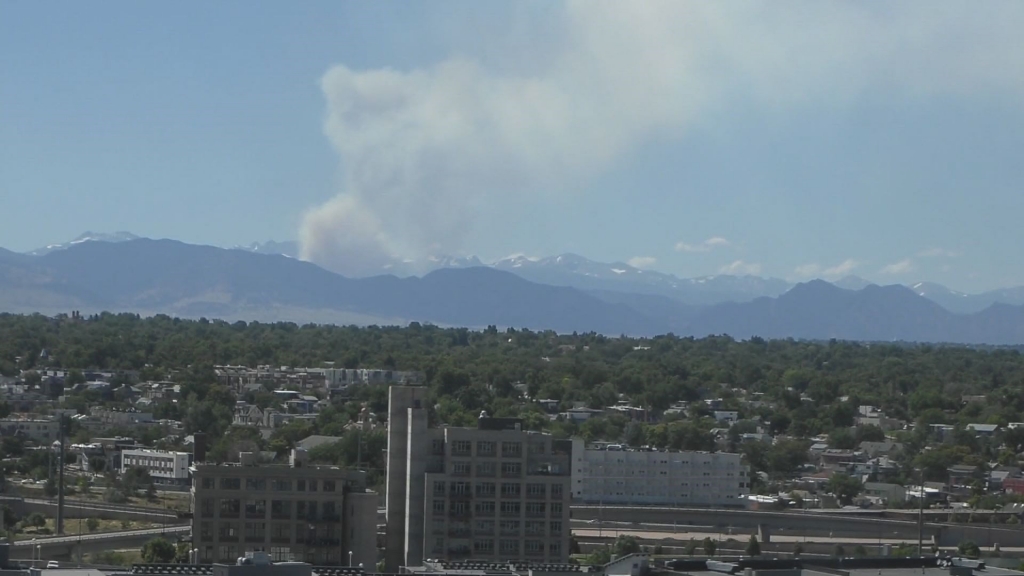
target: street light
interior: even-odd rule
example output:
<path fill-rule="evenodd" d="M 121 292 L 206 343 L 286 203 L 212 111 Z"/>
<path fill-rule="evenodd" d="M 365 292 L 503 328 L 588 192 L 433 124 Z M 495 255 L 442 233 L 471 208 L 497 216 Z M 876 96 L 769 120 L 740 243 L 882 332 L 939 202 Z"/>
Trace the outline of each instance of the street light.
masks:
<path fill-rule="evenodd" d="M 352 550 L 348 551 L 348 566 L 350 567 L 352 566 L 353 552 Z"/>

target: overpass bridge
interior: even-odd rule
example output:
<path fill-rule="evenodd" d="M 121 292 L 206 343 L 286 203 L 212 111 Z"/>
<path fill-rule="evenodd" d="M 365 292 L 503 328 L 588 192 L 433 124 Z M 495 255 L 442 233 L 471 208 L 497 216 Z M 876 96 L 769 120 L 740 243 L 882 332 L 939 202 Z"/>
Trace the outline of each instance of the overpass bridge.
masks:
<path fill-rule="evenodd" d="M 157 528 L 86 534 L 37 538 L 26 540 L 17 540 L 11 543 L 10 553 L 12 559 L 24 560 L 37 559 L 47 560 L 52 559 L 68 559 L 80 554 L 127 548 L 140 548 L 151 539 L 162 536 L 173 541 L 182 536 L 189 537 L 191 525 L 176 525 L 163 528 Z"/>

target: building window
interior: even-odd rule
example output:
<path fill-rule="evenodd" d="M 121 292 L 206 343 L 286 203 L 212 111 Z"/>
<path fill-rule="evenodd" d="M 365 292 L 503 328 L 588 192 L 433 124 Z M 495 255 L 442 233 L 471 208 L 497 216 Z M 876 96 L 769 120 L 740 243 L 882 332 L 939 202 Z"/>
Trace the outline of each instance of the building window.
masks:
<path fill-rule="evenodd" d="M 241 487 L 241 482 L 239 478 L 221 478 L 220 488 L 223 490 L 239 490 Z"/>
<path fill-rule="evenodd" d="M 205 477 L 207 478 L 202 478 L 201 483 L 201 487 L 204 489 L 215 489 L 215 478 Z"/>
<path fill-rule="evenodd" d="M 336 488 L 336 482 L 333 480 L 323 480 L 323 492 L 335 492 Z"/>
<path fill-rule="evenodd" d="M 544 517 L 546 513 L 546 504 L 542 502 L 528 502 L 526 505 L 526 515 L 529 517 Z"/>
<path fill-rule="evenodd" d="M 517 442 L 506 441 L 501 443 L 502 451 L 502 457 L 509 458 L 518 458 L 522 456 L 522 442 Z"/>
<path fill-rule="evenodd" d="M 237 557 L 235 553 L 235 546 L 230 546 L 221 545 L 219 548 L 219 557 L 222 561 L 229 562 L 233 562 L 237 560 Z"/>
<path fill-rule="evenodd" d="M 495 463 L 493 462 L 479 462 L 476 466 L 476 475 L 482 477 L 491 477 L 495 476 L 496 472 Z"/>
<path fill-rule="evenodd" d="M 521 485 L 517 483 L 501 483 L 501 494 L 502 498 L 519 498 L 521 494 Z"/>
<path fill-rule="evenodd" d="M 201 517 L 206 518 L 212 518 L 214 515 L 214 499 L 210 498 L 204 498 L 200 500 Z"/>
<path fill-rule="evenodd" d="M 487 539 L 485 540 L 474 540 L 473 545 L 473 550 L 475 554 L 485 555 L 489 555 L 493 554 L 494 548 L 494 541 L 491 539 Z"/>
<path fill-rule="evenodd" d="M 562 503 L 557 502 L 551 504 L 551 508 L 550 510 L 552 517 L 561 516 L 563 508 Z"/>
<path fill-rule="evenodd" d="M 452 454 L 460 456 L 467 456 L 471 455 L 471 447 L 472 445 L 470 441 L 461 440 L 452 442 Z"/>
<path fill-rule="evenodd" d="M 466 461 L 455 461 L 452 465 L 452 474 L 455 475 L 468 476 L 470 473 L 470 463 Z"/>
<path fill-rule="evenodd" d="M 271 556 L 273 561 L 278 562 L 292 561 L 292 556 L 289 547 L 271 547 Z"/>
<path fill-rule="evenodd" d="M 492 498 L 495 496 L 496 490 L 496 486 L 494 482 L 479 482 L 476 484 L 476 488 L 475 492 L 477 497 Z"/>
<path fill-rule="evenodd" d="M 311 492 L 317 492 L 318 486 L 318 481 L 316 480 L 311 480 L 313 479 L 309 480 L 307 485 L 308 487 L 308 491 Z"/>
<path fill-rule="evenodd" d="M 445 500 L 434 500 L 433 502 L 432 509 L 434 514 L 444 514 L 445 510 Z"/>
<path fill-rule="evenodd" d="M 551 499 L 561 499 L 563 494 L 563 488 L 562 484 L 551 484 Z"/>
<path fill-rule="evenodd" d="M 493 441 L 477 441 L 477 456 L 494 456 L 496 451 L 496 443 Z"/>
<path fill-rule="evenodd" d="M 542 521 L 526 521 L 525 524 L 525 532 L 527 536 L 543 536 L 545 531 L 545 523 Z"/>
<path fill-rule="evenodd" d="M 273 519 L 291 519 L 291 501 L 287 500 L 271 500 L 271 515 Z"/>
<path fill-rule="evenodd" d="M 436 497 L 444 497 L 445 493 L 445 487 L 446 483 L 443 481 L 433 481 L 433 495 Z"/>
<path fill-rule="evenodd" d="M 212 535 L 211 524 L 208 522 L 202 522 L 200 525 L 200 532 L 202 540 L 208 540 L 212 539 Z"/>
<path fill-rule="evenodd" d="M 546 451 L 545 444 L 543 440 L 538 441 L 530 441 L 528 448 L 530 455 L 544 455 Z"/>
<path fill-rule="evenodd" d="M 220 502 L 220 518 L 238 518 L 240 513 L 240 501 L 237 499 L 222 499 Z"/>
<path fill-rule="evenodd" d="M 501 535 L 506 536 L 511 535 L 518 536 L 520 531 L 520 520 L 500 520 L 500 531 Z"/>
<path fill-rule="evenodd" d="M 276 479 L 272 481 L 271 488 L 274 491 L 292 491 L 292 482 L 289 478 L 288 480 L 282 479 Z"/>
<path fill-rule="evenodd" d="M 291 525 L 284 523 L 276 523 L 272 525 L 272 540 L 276 542 L 290 542 L 291 538 Z"/>
<path fill-rule="evenodd" d="M 501 466 L 501 471 L 502 477 L 511 478 L 517 478 L 522 476 L 522 467 L 521 463 L 515 462 L 503 462 Z"/>
<path fill-rule="evenodd" d="M 459 501 L 455 502 L 452 502 L 450 506 L 450 515 L 460 517 L 464 516 L 468 516 L 470 510 L 469 503 L 464 501 Z"/>
<path fill-rule="evenodd" d="M 266 484 L 266 480 L 262 478 L 246 478 L 246 491 L 260 491 L 265 490 Z"/>
<path fill-rule="evenodd" d="M 302 492 L 306 491 L 306 481 L 301 479 L 296 481 L 296 490 L 300 492 Z"/>
<path fill-rule="evenodd" d="M 474 532 L 477 534 L 493 535 L 495 525 L 494 520 L 476 520 L 474 526 Z M 490 502 L 492 515 L 494 509 L 493 507 L 494 503 Z"/>
<path fill-rule="evenodd" d="M 520 517 L 521 507 L 519 502 L 515 501 L 501 501 L 500 507 L 501 515 L 505 517 Z"/>
<path fill-rule="evenodd" d="M 495 501 L 477 501 L 474 503 L 475 513 L 476 516 L 487 517 L 493 517 L 495 512 Z"/>
<path fill-rule="evenodd" d="M 561 557 L 561 542 L 551 542 L 549 545 L 549 555 L 553 557 Z"/>
<path fill-rule="evenodd" d="M 555 536 L 562 536 L 562 521 L 550 521 L 549 535 L 554 537 Z"/>
<path fill-rule="evenodd" d="M 542 499 L 546 497 L 546 485 L 544 484 L 530 483 L 526 485 L 526 494 L 528 498 L 538 498 Z"/>
<path fill-rule="evenodd" d="M 500 553 L 503 557 L 514 557 L 519 555 L 519 540 L 500 540 L 500 541 L 499 549 Z"/>
<path fill-rule="evenodd" d="M 469 482 L 461 482 L 453 482 L 451 485 L 451 490 L 452 496 L 471 496 L 471 487 Z"/>
<path fill-rule="evenodd" d="M 432 442 L 432 455 L 444 455 L 444 441 L 441 439 L 434 439 Z"/>
<path fill-rule="evenodd" d="M 262 518 L 265 516 L 266 508 L 266 500 L 246 500 L 246 518 Z"/>
<path fill-rule="evenodd" d="M 543 555 L 544 551 L 544 545 L 543 541 L 537 540 L 526 540 L 524 545 L 525 551 L 527 555 L 536 556 Z"/>
<path fill-rule="evenodd" d="M 245 522 L 245 538 L 247 542 L 262 542 L 265 538 L 265 523 L 261 522 Z"/>
<path fill-rule="evenodd" d="M 221 540 L 237 540 L 239 534 L 235 524 L 231 523 L 220 523 L 218 530 L 218 538 Z"/>

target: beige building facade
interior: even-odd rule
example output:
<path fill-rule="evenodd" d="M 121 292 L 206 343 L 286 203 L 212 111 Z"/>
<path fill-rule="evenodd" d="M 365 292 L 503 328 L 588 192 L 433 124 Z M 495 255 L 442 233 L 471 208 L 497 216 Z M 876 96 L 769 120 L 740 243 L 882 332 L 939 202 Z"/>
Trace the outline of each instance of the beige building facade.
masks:
<path fill-rule="evenodd" d="M 257 464 L 254 454 L 242 453 L 242 464 L 193 464 L 192 469 L 193 547 L 199 550 L 199 562 L 233 562 L 247 552 L 264 551 L 275 561 L 298 561 L 316 565 L 344 565 L 363 566 L 368 573 L 374 571 L 377 562 L 376 533 L 377 495 L 366 490 L 365 472 L 348 470 L 333 466 L 306 465 L 304 451 L 295 450 L 288 465 Z"/>
<path fill-rule="evenodd" d="M 520 419 L 479 417 L 477 428 L 428 428 L 425 387 L 395 386 L 390 388 L 389 415 L 386 570 L 397 571 L 400 566 L 421 566 L 425 560 L 476 560 L 560 563 L 568 560 L 570 536 L 569 514 L 571 441 L 554 439 L 550 434 L 524 431 Z"/>

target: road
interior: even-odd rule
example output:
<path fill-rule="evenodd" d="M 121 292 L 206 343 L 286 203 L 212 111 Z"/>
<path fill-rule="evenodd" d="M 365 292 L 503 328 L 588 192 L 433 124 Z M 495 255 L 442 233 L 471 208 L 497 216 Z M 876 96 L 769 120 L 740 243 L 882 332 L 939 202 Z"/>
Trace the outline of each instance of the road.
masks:
<path fill-rule="evenodd" d="M 176 535 L 183 533 L 188 533 L 191 527 L 187 525 L 176 525 L 163 528 L 152 528 L 111 532 L 107 532 L 66 536 L 57 536 L 37 538 L 29 540 L 17 540 L 12 545 L 16 547 L 43 545 L 73 544 L 79 542 L 91 542 L 107 540 L 114 540 L 144 536 Z"/>

